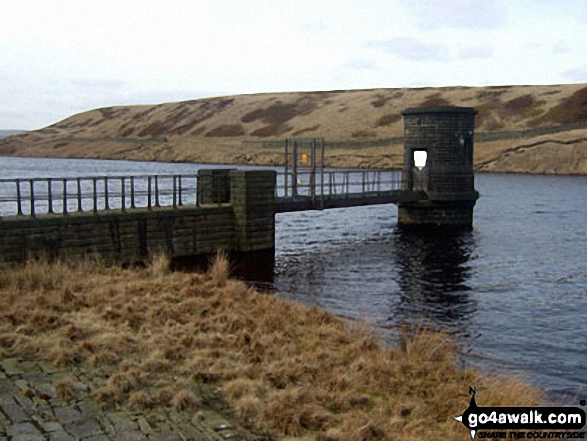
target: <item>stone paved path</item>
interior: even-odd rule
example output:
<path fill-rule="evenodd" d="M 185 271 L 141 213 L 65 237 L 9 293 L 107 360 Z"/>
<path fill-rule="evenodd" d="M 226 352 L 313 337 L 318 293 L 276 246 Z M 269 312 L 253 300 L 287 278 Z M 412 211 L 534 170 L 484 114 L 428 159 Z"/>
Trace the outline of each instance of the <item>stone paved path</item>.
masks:
<path fill-rule="evenodd" d="M 135 412 L 129 410 L 101 411 L 90 394 L 97 386 L 93 379 L 87 378 L 82 371 L 57 369 L 49 363 L 24 361 L 16 358 L 0 360 L 0 441 L 31 441 L 44 440 L 67 441 L 79 440 L 90 441 L 138 441 L 142 440 L 165 441 L 201 441 L 246 440 L 250 441 L 258 439 L 243 431 L 232 427 L 230 422 L 217 412 L 209 410 L 178 412 L 171 409 Z M 54 387 L 55 383 L 66 378 L 71 378 L 79 388 L 78 396 L 68 403 L 56 398 Z"/>

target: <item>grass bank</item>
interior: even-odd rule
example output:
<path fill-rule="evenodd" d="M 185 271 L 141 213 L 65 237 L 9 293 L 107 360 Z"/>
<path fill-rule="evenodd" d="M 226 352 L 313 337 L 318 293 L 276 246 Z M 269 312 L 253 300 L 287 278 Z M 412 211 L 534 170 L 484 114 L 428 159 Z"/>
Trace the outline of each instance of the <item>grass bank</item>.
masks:
<path fill-rule="evenodd" d="M 102 387 L 95 391 L 95 398 L 103 407 L 128 406 L 138 410 L 168 405 L 191 413 L 212 405 L 209 395 L 197 392 L 213 387 L 233 420 L 272 440 L 388 440 L 465 439 L 469 436 L 463 426 L 452 419 L 467 407 L 469 385 L 475 385 L 484 405 L 530 405 L 539 401 L 539 392 L 514 379 L 493 379 L 474 371 L 457 369 L 454 363 L 455 347 L 445 335 L 422 331 L 406 337 L 398 349 L 384 348 L 366 324 L 350 324 L 324 311 L 277 299 L 274 295 L 262 294 L 229 277 L 227 259 L 219 257 L 205 274 L 170 273 L 166 259 L 157 257 L 146 268 L 134 269 L 111 268 L 93 260 L 74 264 L 38 262 L 0 271 L 0 341 L 2 356 L 18 356 L 47 360 L 61 367 L 76 365 L 93 372 L 100 369 L 107 377 Z M 66 398 L 76 391 L 66 383 L 57 385 L 57 392 Z"/>

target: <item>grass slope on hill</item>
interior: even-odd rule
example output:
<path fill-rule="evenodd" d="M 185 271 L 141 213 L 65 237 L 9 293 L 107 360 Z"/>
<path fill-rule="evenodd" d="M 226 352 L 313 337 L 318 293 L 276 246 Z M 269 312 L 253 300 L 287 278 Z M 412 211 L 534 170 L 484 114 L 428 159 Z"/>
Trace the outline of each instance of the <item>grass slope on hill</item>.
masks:
<path fill-rule="evenodd" d="M 280 164 L 283 158 L 282 146 L 274 143 L 288 137 L 324 137 L 329 144 L 327 159 L 328 165 L 347 167 L 400 167 L 402 162 L 402 146 L 398 139 L 402 134 L 401 110 L 415 106 L 468 106 L 477 108 L 476 130 L 478 135 L 475 157 L 478 171 L 587 174 L 587 87 L 583 83 L 578 85 L 420 88 L 416 89 L 384 89 L 239 95 L 154 105 L 108 107 L 78 114 L 43 129 L 15 136 L 0 142 L 0 155 L 98 158 L 229 163 Z"/>

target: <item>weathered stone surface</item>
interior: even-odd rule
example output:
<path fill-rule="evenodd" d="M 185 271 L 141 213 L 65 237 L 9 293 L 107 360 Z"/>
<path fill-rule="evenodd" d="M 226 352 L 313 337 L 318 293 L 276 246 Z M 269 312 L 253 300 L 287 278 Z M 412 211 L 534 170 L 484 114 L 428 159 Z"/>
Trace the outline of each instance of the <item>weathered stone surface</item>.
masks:
<path fill-rule="evenodd" d="M 75 259 L 97 252 L 104 260 L 128 263 L 141 261 L 153 253 L 164 252 L 174 259 L 213 253 L 219 250 L 240 251 L 251 251 L 274 248 L 275 171 L 203 170 L 201 174 L 200 204 L 180 207 L 129 209 L 124 212 L 117 210 L 72 213 L 66 216 L 58 215 L 18 216 L 4 217 L 0 223 L 0 265 L 43 255 Z M 2 362 L 3 369 L 8 375 L 20 369 L 18 360 L 7 359 Z M 44 372 L 50 368 L 33 363 L 25 368 L 29 373 Z"/>
<path fill-rule="evenodd" d="M 122 409 L 115 411 L 102 411 L 93 400 L 88 382 L 95 381 L 97 385 L 100 380 L 104 383 L 106 377 L 87 373 L 80 370 L 64 371 L 50 366 L 44 363 L 33 363 L 14 358 L 3 360 L 2 366 L 6 365 L 10 374 L 0 380 L 0 441 L 5 440 L 101 441 L 166 440 L 220 441 L 225 439 L 246 440 L 247 436 L 230 427 L 231 423 L 215 411 L 199 412 L 199 418 L 193 418 L 193 414 L 189 412 L 185 413 L 162 409 L 148 411 L 144 413 Z M 66 403 L 56 399 L 52 391 L 52 384 L 64 378 L 70 378 L 78 385 L 80 394 L 74 402 Z M 217 431 L 218 426 L 228 426 L 224 429 Z M 28 377 L 33 370 L 36 375 Z"/>
<path fill-rule="evenodd" d="M 65 407 L 61 408 L 57 408 L 55 411 L 55 415 L 59 422 L 65 426 L 82 421 L 85 417 L 78 410 L 71 407 Z"/>
<path fill-rule="evenodd" d="M 45 437 L 43 435 L 34 425 L 29 422 L 20 423 L 11 425 L 7 428 L 7 434 L 11 439 L 15 441 L 19 440 L 24 441 L 45 441 Z"/>
<path fill-rule="evenodd" d="M 472 227 L 473 209 L 478 196 L 474 188 L 473 151 L 474 124 L 476 111 L 472 108 L 460 107 L 423 107 L 407 109 L 403 112 L 404 120 L 404 157 L 403 190 L 423 190 L 427 195 L 429 200 L 398 204 L 398 223 L 405 226 L 430 225 Z M 414 155 L 418 151 L 424 151 L 428 154 L 425 166 L 421 169 L 415 166 Z"/>
<path fill-rule="evenodd" d="M 96 420 L 92 419 L 85 419 L 88 417 L 84 416 L 84 418 L 72 424 L 69 424 L 65 426 L 66 431 L 73 435 L 75 437 L 80 439 L 92 436 L 105 435 L 102 429 Z"/>
<path fill-rule="evenodd" d="M 77 441 L 73 436 L 67 433 L 63 430 L 58 430 L 48 434 L 48 439 L 52 441 Z"/>
<path fill-rule="evenodd" d="M 0 408 L 5 415 L 7 415 L 13 425 L 25 422 L 29 420 L 28 416 L 14 399 L 11 395 L 4 395 L 0 397 Z"/>

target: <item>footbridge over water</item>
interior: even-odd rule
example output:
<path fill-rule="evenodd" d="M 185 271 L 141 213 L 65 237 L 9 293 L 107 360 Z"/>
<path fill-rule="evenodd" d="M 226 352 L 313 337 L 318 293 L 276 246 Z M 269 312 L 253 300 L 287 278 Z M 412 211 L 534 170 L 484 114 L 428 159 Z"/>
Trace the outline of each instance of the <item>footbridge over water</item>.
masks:
<path fill-rule="evenodd" d="M 472 166 L 474 109 L 468 108 L 443 107 L 439 108 L 416 108 L 404 110 L 405 148 L 403 171 L 337 171 L 324 169 L 324 140 L 286 140 L 284 170 L 200 169 L 197 175 L 79 177 L 71 178 L 1 179 L 0 187 L 0 263 L 10 263 L 41 255 L 77 258 L 94 252 L 111 261 L 137 262 L 157 252 L 167 253 L 171 258 L 185 258 L 212 253 L 220 249 L 237 252 L 273 252 L 275 245 L 275 214 L 309 210 L 319 210 L 379 204 L 396 204 L 399 208 L 398 225 L 415 227 L 472 227 L 473 209 L 477 197 Z M 302 151 L 310 145 L 308 153 Z"/>

